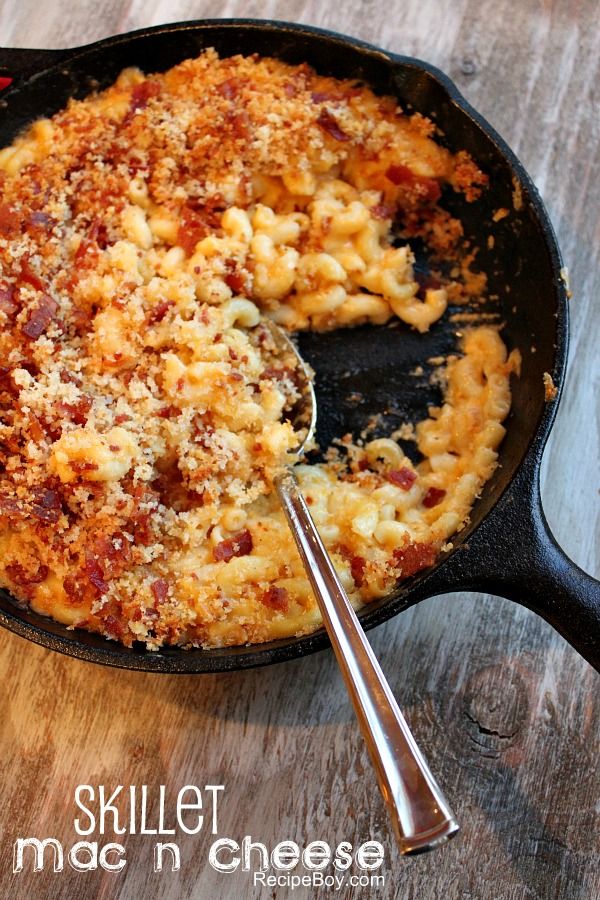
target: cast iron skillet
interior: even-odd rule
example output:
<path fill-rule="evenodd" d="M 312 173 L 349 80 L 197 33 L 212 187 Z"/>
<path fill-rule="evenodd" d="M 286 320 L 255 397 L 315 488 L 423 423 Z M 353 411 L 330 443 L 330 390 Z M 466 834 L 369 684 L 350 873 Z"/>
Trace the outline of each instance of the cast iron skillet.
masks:
<path fill-rule="evenodd" d="M 470 525 L 454 540 L 454 549 L 428 571 L 422 572 L 361 612 L 363 627 L 370 628 L 426 597 L 457 590 L 484 590 L 519 602 L 548 620 L 596 669 L 600 669 L 600 584 L 569 561 L 550 533 L 540 502 L 539 473 L 543 449 L 555 416 L 557 401 L 545 402 L 543 372 L 550 372 L 559 394 L 564 380 L 568 337 L 567 293 L 555 236 L 538 193 L 520 163 L 495 131 L 467 104 L 448 77 L 425 63 L 379 50 L 371 45 L 322 30 L 284 23 L 248 20 L 214 20 L 168 25 L 113 37 L 88 46 L 64 51 L 0 49 L 0 75 L 14 79 L 1 99 L 0 146 L 7 144 L 31 120 L 59 111 L 70 97 L 82 97 L 95 88 L 108 86 L 125 66 L 137 65 L 147 72 L 164 70 L 212 45 L 223 56 L 237 53 L 271 55 L 295 64 L 307 62 L 322 74 L 362 79 L 378 93 L 395 95 L 404 107 L 434 118 L 451 150 L 466 149 L 490 178 L 490 187 L 479 202 L 467 204 L 449 191 L 443 203 L 460 218 L 480 249 L 478 263 L 487 274 L 490 293 L 499 295 L 497 310 L 506 325 L 502 335 L 509 348 L 518 347 L 523 357 L 522 376 L 513 383 L 513 405 L 500 455 L 500 465 L 473 509 Z M 344 330 L 324 335 L 303 335 L 300 348 L 318 372 L 319 440 L 323 446 L 347 431 L 360 432 L 371 414 L 383 412 L 381 432 L 390 432 L 401 420 L 422 418 L 428 404 L 439 399 L 427 380 L 431 370 L 426 364 L 422 379 L 408 375 L 419 363 L 455 348 L 458 325 L 447 316 L 424 337 L 403 326 Z M 167 649 L 156 652 L 128 648 L 82 631 L 73 631 L 18 606 L 7 593 L 0 592 L 0 624 L 41 645 L 82 659 L 113 666 L 167 673 L 213 672 L 274 663 L 311 653 L 328 645 L 325 632 L 253 646 L 210 650 Z M 491 215 L 499 208 L 509 209 L 510 215 L 494 226 Z M 490 250 L 486 240 L 492 232 L 495 240 Z"/>

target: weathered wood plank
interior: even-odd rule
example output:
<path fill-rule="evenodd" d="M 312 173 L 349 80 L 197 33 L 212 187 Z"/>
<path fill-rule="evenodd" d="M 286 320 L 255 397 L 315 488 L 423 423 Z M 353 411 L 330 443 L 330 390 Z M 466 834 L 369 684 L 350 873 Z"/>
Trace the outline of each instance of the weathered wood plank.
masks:
<path fill-rule="evenodd" d="M 264 670 L 214 677 L 160 677 L 98 668 L 48 653 L 9 634 L 0 635 L 1 710 L 0 715 L 0 880 L 2 895 L 13 898 L 115 898 L 119 900 L 270 896 L 267 890 L 253 892 L 247 874 L 219 876 L 206 865 L 210 835 L 181 839 L 181 873 L 152 873 L 152 837 L 138 835 L 125 838 L 129 861 L 124 873 L 11 874 L 11 844 L 17 835 L 51 836 L 73 843 L 73 790 L 78 783 L 167 785 L 170 798 L 184 783 L 225 784 L 218 833 L 239 839 L 247 833 L 271 846 L 282 839 L 361 842 L 372 836 L 384 840 L 386 885 L 378 895 L 393 898 L 596 898 L 600 893 L 598 732 L 600 725 L 598 677 L 544 622 L 504 600 L 467 594 L 431 599 L 372 633 L 372 641 L 421 744 L 452 801 L 463 826 L 462 837 L 437 854 L 406 861 L 395 854 L 369 762 L 331 655 L 325 654 Z M 193 17 L 254 16 L 304 21 L 339 30 L 427 60 L 443 68 L 521 156 L 549 206 L 571 274 L 573 335 L 569 381 L 545 463 L 544 503 L 555 534 L 575 560 L 598 575 L 598 468 L 600 431 L 597 298 L 600 292 L 599 34 L 595 0 L 501 4 L 488 0 L 322 3 L 269 0 L 263 3 L 116 0 L 40 6 L 32 0 L 9 0 L 0 7 L 1 43 L 18 46 L 70 46 L 130 28 Z M 357 899 L 365 892 L 347 887 L 342 896 Z M 283 888 L 271 896 L 290 896 Z"/>

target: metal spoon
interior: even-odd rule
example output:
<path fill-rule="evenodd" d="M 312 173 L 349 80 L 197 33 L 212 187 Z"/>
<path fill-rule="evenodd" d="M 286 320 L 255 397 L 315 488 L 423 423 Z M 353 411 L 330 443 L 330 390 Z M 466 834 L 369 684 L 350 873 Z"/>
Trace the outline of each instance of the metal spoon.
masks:
<path fill-rule="evenodd" d="M 424 852 L 442 844 L 458 832 L 459 826 L 413 737 L 371 648 L 318 533 L 290 464 L 275 480 L 275 486 L 313 590 L 373 763 L 381 792 L 388 810 L 401 853 L 405 855 Z M 294 424 L 299 421 L 309 429 L 297 452 L 299 457 L 313 435 L 316 423 L 317 406 L 310 372 L 292 341 L 281 329 L 269 322 L 268 326 L 277 348 L 284 353 L 293 352 L 298 361 L 297 377 L 301 399 L 294 413 Z"/>

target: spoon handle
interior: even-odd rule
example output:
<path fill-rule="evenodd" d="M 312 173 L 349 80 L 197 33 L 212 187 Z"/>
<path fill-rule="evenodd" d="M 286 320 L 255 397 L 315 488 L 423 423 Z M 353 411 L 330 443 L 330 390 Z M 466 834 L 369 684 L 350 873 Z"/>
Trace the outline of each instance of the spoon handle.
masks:
<path fill-rule="evenodd" d="M 413 854 L 432 849 L 457 833 L 459 827 L 412 735 L 370 646 L 317 531 L 292 470 L 288 468 L 275 481 L 277 491 L 315 595 L 374 766 L 380 789 L 389 812 L 402 855 Z"/>

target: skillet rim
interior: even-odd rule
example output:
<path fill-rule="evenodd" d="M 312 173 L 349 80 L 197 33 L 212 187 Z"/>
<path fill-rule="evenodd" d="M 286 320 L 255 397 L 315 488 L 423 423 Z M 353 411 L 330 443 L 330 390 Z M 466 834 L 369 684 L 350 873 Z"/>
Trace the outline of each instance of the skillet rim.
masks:
<path fill-rule="evenodd" d="M 404 67 L 427 75 L 443 88 L 453 106 L 466 115 L 489 140 L 523 188 L 524 207 L 532 212 L 548 253 L 556 304 L 556 325 L 552 377 L 558 392 L 555 401 L 544 405 L 537 424 L 532 429 L 528 446 L 508 481 L 488 510 L 470 533 L 471 537 L 488 521 L 511 486 L 524 471 L 531 482 L 537 483 L 543 451 L 555 418 L 565 378 L 568 346 L 568 305 L 563 262 L 553 227 L 539 192 L 519 159 L 500 135 L 467 101 L 449 76 L 428 62 L 383 49 L 357 38 L 314 26 L 269 19 L 226 18 L 194 20 L 163 24 L 110 36 L 79 47 L 44 51 L 12 48 L 13 58 L 21 51 L 26 60 L 27 54 L 48 53 L 48 65 L 26 74 L 23 82 L 16 81 L 2 93 L 7 98 L 26 85 L 55 69 L 65 66 L 98 50 L 104 50 L 151 35 L 239 28 L 325 40 L 342 48 L 350 46 L 365 56 L 377 57 L 396 68 Z M 309 635 L 258 644 L 209 650 L 172 648 L 150 651 L 126 648 L 118 643 L 84 631 L 73 631 L 74 640 L 66 636 L 67 627 L 28 610 L 1 591 L 3 605 L 8 597 L 8 606 L 0 607 L 0 625 L 18 635 L 47 648 L 78 659 L 112 667 L 167 674 L 205 674 L 266 666 L 311 654 L 332 646 L 323 628 Z M 438 582 L 455 551 L 439 559 L 432 568 L 404 583 L 399 590 L 360 610 L 358 614 L 364 630 L 375 627 L 422 599 L 459 588 L 456 584 L 429 584 L 435 574 Z"/>

